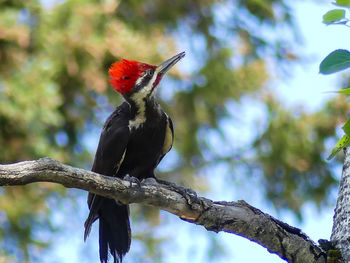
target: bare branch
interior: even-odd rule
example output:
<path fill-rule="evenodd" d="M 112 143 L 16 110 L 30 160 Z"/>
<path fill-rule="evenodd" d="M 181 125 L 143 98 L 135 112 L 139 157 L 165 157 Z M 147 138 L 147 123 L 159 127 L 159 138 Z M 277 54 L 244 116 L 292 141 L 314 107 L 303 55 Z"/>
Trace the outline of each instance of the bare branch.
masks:
<path fill-rule="evenodd" d="M 289 262 L 301 263 L 308 262 L 326 263 L 326 254 L 316 245 L 300 230 L 278 220 L 243 201 L 233 202 L 215 202 L 197 195 L 193 190 L 177 186 L 171 183 L 149 179 L 143 181 L 139 184 L 134 182 L 100 175 L 89 171 L 69 166 L 48 158 L 43 158 L 35 161 L 28 161 L 12 164 L 0 165 L 0 185 L 4 186 L 15 185 L 23 185 L 36 182 L 49 182 L 58 183 L 70 188 L 76 188 L 92 192 L 96 194 L 111 198 L 115 198 L 126 204 L 137 203 L 154 206 L 172 213 L 189 222 L 204 226 L 208 230 L 217 232 L 222 231 L 239 235 L 257 243 L 266 248 L 270 253 L 274 253 Z"/>

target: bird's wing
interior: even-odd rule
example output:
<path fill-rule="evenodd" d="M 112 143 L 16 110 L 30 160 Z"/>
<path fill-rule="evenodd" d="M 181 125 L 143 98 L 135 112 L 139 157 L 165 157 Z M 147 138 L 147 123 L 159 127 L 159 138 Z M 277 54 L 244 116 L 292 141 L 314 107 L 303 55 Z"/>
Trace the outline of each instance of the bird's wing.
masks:
<path fill-rule="evenodd" d="M 128 124 L 129 106 L 125 103 L 124 103 L 116 109 L 107 119 L 102 131 L 100 138 L 93 165 L 91 171 L 108 176 L 115 176 L 124 158 L 130 135 Z M 89 215 L 85 223 L 85 232 L 84 237 L 86 239 L 90 231 L 92 223 L 98 218 L 98 211 L 101 205 L 103 198 L 94 194 L 89 193 L 87 202 L 90 210 Z"/>
<path fill-rule="evenodd" d="M 129 112 L 129 106 L 125 103 L 124 103 L 116 109 L 107 119 L 103 128 L 100 138 L 93 165 L 91 170 L 104 175 L 113 176 L 117 173 L 117 169 L 126 149 L 127 144 L 129 140 L 130 135 L 128 118 Z"/>
<path fill-rule="evenodd" d="M 158 164 L 170 150 L 171 149 L 173 144 L 174 136 L 173 124 L 171 119 L 168 115 L 167 117 L 167 121 L 164 141 L 162 152 L 162 154 L 160 158 Z"/>

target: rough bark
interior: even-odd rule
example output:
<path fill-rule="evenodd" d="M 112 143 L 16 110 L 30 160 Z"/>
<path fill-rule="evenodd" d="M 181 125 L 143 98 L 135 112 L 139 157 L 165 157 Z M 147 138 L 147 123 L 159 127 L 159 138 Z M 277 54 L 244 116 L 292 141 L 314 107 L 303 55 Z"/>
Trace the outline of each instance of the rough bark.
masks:
<path fill-rule="evenodd" d="M 257 243 L 264 247 L 271 253 L 275 253 L 288 262 L 303 263 L 326 263 L 326 254 L 299 229 L 291 226 L 278 220 L 243 201 L 231 202 L 217 202 L 198 196 L 193 190 L 184 188 L 171 183 L 149 179 L 139 182 L 132 180 L 122 180 L 101 175 L 85 170 L 65 165 L 48 158 L 43 158 L 35 161 L 28 161 L 12 164 L 0 165 L 0 185 L 4 186 L 17 185 L 22 185 L 37 182 L 49 182 L 58 183 L 70 188 L 76 188 L 92 192 L 110 198 L 115 198 L 124 203 L 139 203 L 154 206 L 169 212 L 188 222 L 203 226 L 208 230 L 217 232 L 222 231 L 239 235 Z"/>
<path fill-rule="evenodd" d="M 340 185 L 337 202 L 335 210 L 335 214 L 333 220 L 333 225 L 331 237 L 331 241 L 334 246 L 341 251 L 342 256 L 345 262 L 350 262 L 350 151 L 349 147 L 345 149 L 345 157 Z"/>

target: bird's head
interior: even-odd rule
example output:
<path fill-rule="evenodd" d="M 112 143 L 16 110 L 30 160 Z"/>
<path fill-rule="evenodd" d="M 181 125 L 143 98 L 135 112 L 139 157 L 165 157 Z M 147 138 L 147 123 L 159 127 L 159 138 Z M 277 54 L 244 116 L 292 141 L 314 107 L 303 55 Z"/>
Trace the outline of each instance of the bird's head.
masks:
<path fill-rule="evenodd" d="M 124 59 L 120 61 L 113 63 L 109 71 L 109 81 L 112 86 L 114 90 L 121 94 L 125 97 L 130 97 L 136 93 L 141 95 L 141 97 L 153 97 L 157 86 L 166 72 L 180 60 L 185 56 L 185 52 L 182 52 L 165 61 L 157 66 L 139 62 Z"/>

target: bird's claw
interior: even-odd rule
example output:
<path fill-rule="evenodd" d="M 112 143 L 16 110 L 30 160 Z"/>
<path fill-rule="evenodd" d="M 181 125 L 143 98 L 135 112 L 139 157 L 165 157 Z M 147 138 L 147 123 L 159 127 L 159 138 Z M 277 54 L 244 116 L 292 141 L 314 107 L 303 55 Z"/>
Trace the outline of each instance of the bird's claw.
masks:
<path fill-rule="evenodd" d="M 139 187 L 141 187 L 141 184 L 139 179 L 135 177 L 131 176 L 128 174 L 126 174 L 123 179 L 124 180 L 129 181 L 130 185 L 131 188 L 133 184 L 135 184 Z"/>
<path fill-rule="evenodd" d="M 195 202 L 192 201 L 197 199 L 197 193 L 193 190 L 188 188 L 182 187 L 181 187 L 183 192 L 183 196 L 185 197 L 188 204 L 191 205 Z"/>
<path fill-rule="evenodd" d="M 147 177 L 149 178 L 146 178 L 142 180 L 142 184 L 149 185 L 153 185 L 157 184 L 157 182 L 156 178 L 152 177 Z"/>
<path fill-rule="evenodd" d="M 157 183 L 163 184 L 164 185 L 170 189 L 177 192 L 183 196 L 186 200 L 189 205 L 191 205 L 195 203 L 197 199 L 197 194 L 194 190 L 181 186 L 179 186 L 175 184 L 174 183 L 159 179 L 156 179 Z"/>

